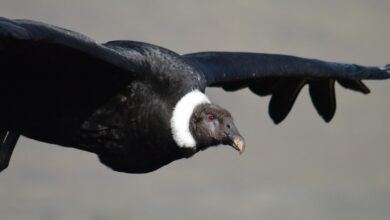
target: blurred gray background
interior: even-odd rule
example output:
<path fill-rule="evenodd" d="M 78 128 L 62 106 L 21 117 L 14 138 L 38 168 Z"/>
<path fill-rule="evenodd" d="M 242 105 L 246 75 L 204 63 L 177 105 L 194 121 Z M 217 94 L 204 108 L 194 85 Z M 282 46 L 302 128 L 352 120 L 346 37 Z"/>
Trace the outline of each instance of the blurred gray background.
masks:
<path fill-rule="evenodd" d="M 126 174 L 114 172 L 100 164 L 95 155 L 77 150 L 60 147 L 22 138 L 17 146 L 9 168 L 0 174 L 0 219 L 11 220 L 38 219 L 42 220 L 71 219 L 187 219 L 242 219 L 295 220 L 363 219 L 386 220 L 390 217 L 390 82 L 367 82 L 373 93 L 367 96 L 337 88 L 338 109 L 332 122 L 327 124 L 317 115 L 304 88 L 288 118 L 281 125 L 275 126 L 267 114 L 268 98 L 257 97 L 246 90 L 234 93 L 226 93 L 216 88 L 206 91 L 213 101 L 230 110 L 247 142 L 247 151 L 241 157 L 229 147 L 213 148 L 195 155 L 192 159 L 177 161 L 155 172 L 143 175 Z M 38 20 L 81 32 L 100 42 L 116 39 L 127 39 L 143 41 L 160 45 L 181 53 L 209 50 L 245 51 L 290 54 L 306 57 L 368 65 L 382 65 L 390 62 L 390 0 L 275 1 L 271 0 L 247 1 L 185 1 L 181 0 L 149 1 L 135 1 L 71 0 L 63 1 L 41 0 L 0 0 L 0 16 Z"/>

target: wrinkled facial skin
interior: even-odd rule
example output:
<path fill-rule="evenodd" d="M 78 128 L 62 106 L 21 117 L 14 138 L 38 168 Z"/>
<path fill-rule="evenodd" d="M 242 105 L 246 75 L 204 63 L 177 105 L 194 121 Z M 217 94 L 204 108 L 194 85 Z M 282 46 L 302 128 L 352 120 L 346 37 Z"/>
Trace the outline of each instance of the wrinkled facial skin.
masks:
<path fill-rule="evenodd" d="M 226 110 L 216 105 L 212 104 L 203 104 L 196 107 L 193 114 L 191 118 L 190 126 L 190 130 L 195 139 L 197 143 L 197 147 L 201 150 L 207 149 L 208 147 L 221 144 L 230 145 L 241 153 L 243 152 L 244 148 L 244 140 L 236 128 L 234 124 L 233 119 L 230 113 Z"/>

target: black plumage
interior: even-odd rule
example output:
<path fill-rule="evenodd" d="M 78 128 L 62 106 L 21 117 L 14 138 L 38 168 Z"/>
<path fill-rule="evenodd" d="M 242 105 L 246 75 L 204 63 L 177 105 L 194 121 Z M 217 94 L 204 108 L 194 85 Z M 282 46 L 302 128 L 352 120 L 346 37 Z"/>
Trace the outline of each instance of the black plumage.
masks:
<path fill-rule="evenodd" d="M 290 111 L 301 89 L 307 84 L 315 107 L 325 121 L 331 121 L 336 109 L 334 86 L 336 81 L 346 88 L 366 93 L 370 90 L 359 80 L 366 79 L 386 79 L 390 77 L 390 67 L 367 67 L 351 64 L 343 64 L 284 55 L 226 52 L 208 52 L 180 55 L 164 48 L 142 42 L 126 41 L 115 41 L 99 44 L 80 34 L 64 29 L 39 22 L 24 20 L 11 20 L 0 17 L 0 99 L 2 103 L 0 110 L 0 128 L 2 134 L 11 133 L 9 142 L 4 135 L 0 153 L 0 166 L 3 170 L 7 165 L 17 138 L 22 135 L 41 141 L 84 150 L 97 154 L 102 162 L 115 170 L 136 173 L 150 172 L 174 160 L 191 156 L 206 146 L 182 147 L 173 136 L 171 119 L 176 105 L 185 95 L 195 90 L 202 92 L 208 87 L 221 87 L 228 91 L 248 88 L 256 94 L 261 96 L 272 95 L 268 111 L 275 123 L 281 122 Z M 214 124 L 221 137 L 209 133 L 210 137 L 195 137 L 196 141 L 213 144 L 230 144 L 242 152 L 243 148 L 238 141 L 240 137 L 233 124 L 228 125 L 224 121 L 232 122 L 231 115 L 224 118 L 207 121 L 204 129 L 210 129 Z M 236 132 L 230 136 L 226 129 Z M 226 111 L 220 108 L 220 112 Z"/>

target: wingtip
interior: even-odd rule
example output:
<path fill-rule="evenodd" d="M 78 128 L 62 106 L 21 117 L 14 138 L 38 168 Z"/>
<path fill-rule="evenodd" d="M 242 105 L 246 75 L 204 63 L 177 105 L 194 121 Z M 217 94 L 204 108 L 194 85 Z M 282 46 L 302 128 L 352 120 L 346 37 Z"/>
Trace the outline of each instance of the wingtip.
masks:
<path fill-rule="evenodd" d="M 349 89 L 355 91 L 360 92 L 363 94 L 368 94 L 370 93 L 370 89 L 360 80 L 354 80 L 342 79 L 338 79 L 337 82 L 343 87 L 347 89 Z"/>
<path fill-rule="evenodd" d="M 287 114 L 278 114 L 277 112 L 273 111 L 269 111 L 269 115 L 275 125 L 277 125 L 281 123 L 287 116 L 288 112 Z"/>
<path fill-rule="evenodd" d="M 269 115 L 274 123 L 274 124 L 278 125 L 279 124 L 286 118 L 289 113 L 291 109 L 292 105 L 287 108 L 280 106 L 274 103 L 278 103 L 278 102 L 271 98 L 271 102 L 270 102 L 268 111 Z"/>
<path fill-rule="evenodd" d="M 381 70 L 385 71 L 390 74 L 390 64 L 387 64 L 387 65 L 380 67 L 380 71 Z"/>
<path fill-rule="evenodd" d="M 330 115 L 321 115 L 321 116 L 326 123 L 332 122 L 330 121 L 332 120 L 334 116 L 334 112 Z"/>

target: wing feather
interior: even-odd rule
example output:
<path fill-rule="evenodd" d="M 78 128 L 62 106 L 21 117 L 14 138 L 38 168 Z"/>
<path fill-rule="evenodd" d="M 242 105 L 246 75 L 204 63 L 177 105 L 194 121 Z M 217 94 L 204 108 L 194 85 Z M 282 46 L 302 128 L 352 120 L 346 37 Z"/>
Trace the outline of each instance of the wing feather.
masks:
<path fill-rule="evenodd" d="M 78 131 L 80 124 L 102 105 L 124 88 L 135 78 L 138 70 L 142 67 L 138 59 L 134 59 L 123 52 L 107 46 L 99 44 L 81 34 L 64 29 L 34 21 L 20 20 L 11 20 L 0 17 L 0 78 L 1 82 L 0 95 L 2 106 L 0 110 L 0 125 L 9 129 L 25 129 L 24 134 L 45 133 L 51 137 Z"/>
<path fill-rule="evenodd" d="M 312 102 L 316 109 L 319 115 L 327 122 L 331 121 L 335 113 L 336 109 L 336 101 L 334 83 L 335 85 L 335 80 L 320 80 L 318 81 L 311 81 L 309 84 L 309 92 Z"/>
<path fill-rule="evenodd" d="M 283 80 L 279 78 L 275 78 L 272 77 L 268 78 L 263 78 L 265 79 L 256 80 L 256 82 L 250 85 L 249 88 L 252 92 L 260 96 L 266 96 L 271 95 Z"/>
<path fill-rule="evenodd" d="M 277 87 L 273 93 L 269 105 L 269 113 L 273 121 L 277 124 L 284 120 L 285 118 L 291 110 L 299 93 L 305 84 L 306 80 L 295 78 L 290 79 L 285 79 L 278 83 Z"/>
<path fill-rule="evenodd" d="M 361 92 L 365 94 L 369 93 L 369 89 L 360 81 L 364 79 L 386 79 L 390 78 L 389 65 L 382 67 L 369 67 L 353 64 L 347 64 L 323 61 L 316 59 L 308 59 L 294 56 L 271 54 L 251 53 L 229 52 L 202 52 L 191 54 L 183 55 L 184 59 L 204 74 L 207 86 L 216 87 L 221 87 L 229 91 L 233 91 L 244 88 L 248 88 L 257 95 L 262 96 L 272 95 L 269 108 L 269 113 L 274 122 L 278 123 L 284 119 L 290 111 L 299 92 L 305 83 L 309 84 L 311 98 L 317 111 L 325 121 L 330 121 L 335 113 L 336 104 L 335 100 L 334 83 L 336 81 L 345 88 Z"/>
<path fill-rule="evenodd" d="M 370 89 L 360 80 L 352 80 L 340 79 L 338 80 L 337 80 L 340 85 L 345 88 L 350 89 L 354 91 L 360 92 L 364 94 L 366 94 L 370 93 Z"/>

